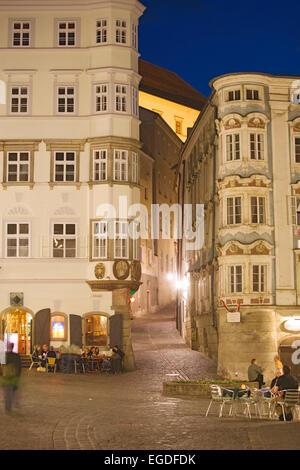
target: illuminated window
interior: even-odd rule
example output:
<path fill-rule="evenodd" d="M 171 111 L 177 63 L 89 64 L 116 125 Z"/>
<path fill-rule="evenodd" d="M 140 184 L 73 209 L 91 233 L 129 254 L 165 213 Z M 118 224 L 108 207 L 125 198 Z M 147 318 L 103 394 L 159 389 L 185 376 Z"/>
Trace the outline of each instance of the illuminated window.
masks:
<path fill-rule="evenodd" d="M 67 339 L 66 330 L 66 319 L 64 315 L 55 315 L 51 316 L 50 337 L 51 340 L 57 340 L 64 341 Z"/>
<path fill-rule="evenodd" d="M 90 315 L 85 318 L 85 346 L 96 346 L 106 348 L 108 344 L 108 320 L 106 316 L 100 315 Z"/>

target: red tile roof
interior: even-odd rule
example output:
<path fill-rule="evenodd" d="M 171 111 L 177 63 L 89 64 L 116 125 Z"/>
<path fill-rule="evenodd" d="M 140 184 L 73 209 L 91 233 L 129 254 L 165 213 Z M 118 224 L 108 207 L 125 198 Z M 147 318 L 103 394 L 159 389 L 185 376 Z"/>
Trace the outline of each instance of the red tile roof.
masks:
<path fill-rule="evenodd" d="M 175 73 L 143 60 L 139 60 L 139 72 L 142 78 L 140 85 L 140 90 L 160 97 L 197 110 L 202 110 L 207 100 L 208 99 L 182 79 Z"/>

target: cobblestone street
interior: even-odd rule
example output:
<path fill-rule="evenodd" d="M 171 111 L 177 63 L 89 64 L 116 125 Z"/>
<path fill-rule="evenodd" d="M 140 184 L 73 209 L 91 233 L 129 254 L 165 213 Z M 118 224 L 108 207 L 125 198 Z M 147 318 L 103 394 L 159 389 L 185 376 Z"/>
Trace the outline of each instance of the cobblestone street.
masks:
<path fill-rule="evenodd" d="M 133 323 L 133 341 L 137 367 L 136 371 L 113 376 L 109 375 L 79 375 L 49 374 L 24 371 L 21 401 L 21 407 L 9 417 L 3 413 L 3 403 L 1 394 L 1 449 L 85 449 L 127 450 L 136 449 L 154 450 L 205 449 L 300 449 L 300 422 L 282 423 L 273 421 L 239 418 L 218 418 L 213 414 L 206 418 L 205 413 L 209 400 L 174 398 L 162 396 L 162 382 L 168 378 L 167 374 L 175 373 L 185 378 L 216 378 L 215 364 L 204 356 L 187 348 L 176 331 L 173 312 L 165 311 L 145 317 L 135 319 Z"/>

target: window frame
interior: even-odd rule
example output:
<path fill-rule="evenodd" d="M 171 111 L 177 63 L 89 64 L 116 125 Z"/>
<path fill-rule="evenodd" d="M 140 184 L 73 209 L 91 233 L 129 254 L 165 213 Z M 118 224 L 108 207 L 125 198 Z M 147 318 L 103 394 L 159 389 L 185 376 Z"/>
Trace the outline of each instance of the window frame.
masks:
<path fill-rule="evenodd" d="M 61 49 L 62 48 L 75 48 L 80 47 L 80 29 L 81 23 L 80 18 L 76 17 L 78 18 L 55 18 L 54 21 L 54 27 L 55 31 L 54 36 L 54 43 L 55 41 L 54 47 Z M 59 35 L 60 29 L 59 25 L 64 23 L 74 23 L 75 27 L 74 28 L 74 43 L 73 45 L 69 44 L 64 44 L 66 45 L 59 44 L 60 40 Z M 67 34 L 66 38 L 66 42 L 68 42 L 67 40 L 68 36 Z M 68 32 L 68 28 L 66 28 L 67 33 Z"/>
<path fill-rule="evenodd" d="M 77 178 L 78 170 L 77 166 L 78 164 L 78 159 L 76 150 L 54 150 L 53 153 L 53 183 L 60 184 L 68 183 L 73 184 L 77 182 Z M 74 179 L 72 180 L 66 180 L 67 172 L 66 168 L 68 160 L 67 162 L 66 158 L 68 153 L 73 154 L 74 154 L 74 160 L 70 160 L 70 162 L 73 162 L 74 170 Z M 63 165 L 63 173 L 64 179 L 60 181 L 56 179 L 57 175 L 56 170 L 56 165 L 58 164 L 59 165 Z M 61 163 L 57 163 L 56 155 L 60 153 L 65 155 L 63 161 L 57 161 Z"/>
<path fill-rule="evenodd" d="M 96 45 L 101 45 L 106 44 L 109 42 L 108 41 L 109 22 L 107 18 L 100 18 L 96 20 L 96 42 L 95 40 Z M 100 33 L 101 40 L 99 42 L 98 39 L 98 33 Z M 103 33 L 105 33 L 105 40 L 103 40 Z M 98 24 L 100 21 L 101 23 L 101 25 L 99 27 Z M 103 26 L 102 22 L 103 22 L 107 23 L 104 25 Z"/>
<path fill-rule="evenodd" d="M 265 161 L 265 154 L 266 144 L 265 146 L 266 137 L 265 133 L 257 131 L 253 131 L 251 130 L 248 134 L 248 141 L 249 151 L 248 149 L 249 155 L 249 159 L 250 161 L 263 162 Z M 258 158 L 258 154 L 259 150 L 258 148 L 259 144 L 262 145 L 262 150 L 259 151 L 262 153 L 262 158 Z M 262 142 L 259 142 L 258 139 L 259 136 L 262 137 Z M 254 142 L 251 141 L 251 136 L 254 136 Z M 252 152 L 254 152 L 254 158 L 252 158 Z M 252 144 L 254 145 L 254 149 L 251 148 Z"/>
<path fill-rule="evenodd" d="M 114 259 L 129 259 L 129 241 L 128 226 L 129 224 L 127 220 L 114 220 Z M 119 224 L 127 228 L 126 233 L 125 235 L 122 231 L 117 231 L 117 224 Z M 126 243 L 122 247 L 122 242 L 120 247 L 119 247 L 118 247 L 116 241 L 119 240 L 125 240 Z M 118 255 L 117 250 L 119 248 L 120 248 L 120 251 L 121 255 Z M 125 253 L 123 253 L 124 247 L 125 249 Z M 116 238 L 118 234 L 119 238 Z"/>
<path fill-rule="evenodd" d="M 115 83 L 114 86 L 114 112 L 121 114 L 127 114 L 128 112 L 128 85 L 126 84 Z M 118 91 L 117 87 L 121 87 L 121 91 Z M 125 92 L 122 90 L 125 89 Z"/>
<path fill-rule="evenodd" d="M 241 161 L 242 140 L 241 135 L 242 137 L 242 132 L 227 132 L 224 136 L 225 159 L 225 163 L 230 163 L 238 161 Z M 229 144 L 231 148 L 229 153 L 228 148 Z M 230 152 L 230 157 L 232 154 L 232 158 L 228 158 L 229 154 Z M 236 158 L 237 153 L 238 154 L 238 158 Z M 232 141 L 228 142 L 228 140 L 229 139 Z M 237 148 L 237 144 L 238 146 L 238 151 Z M 237 142 L 237 138 L 238 136 L 238 140 Z"/>
<path fill-rule="evenodd" d="M 74 259 L 78 258 L 78 223 L 73 221 L 56 220 L 51 222 L 51 258 L 56 259 L 60 259 L 65 260 Z M 54 256 L 54 238 L 59 238 L 64 240 L 63 251 L 63 256 Z M 66 250 L 69 248 L 66 248 L 66 240 L 75 240 L 75 248 L 70 248 L 75 251 L 75 256 L 66 256 Z M 64 234 L 55 234 L 54 229 L 55 225 L 64 225 Z M 66 225 L 75 225 L 75 235 L 70 234 L 66 234 Z"/>
<path fill-rule="evenodd" d="M 5 259 L 26 259 L 31 258 L 31 236 L 32 238 L 31 222 L 27 220 L 17 220 L 19 221 L 11 220 L 5 220 Z M 28 256 L 19 256 L 20 249 L 20 245 L 19 243 L 20 239 L 28 239 Z M 16 256 L 8 256 L 8 243 L 7 243 L 9 239 L 16 239 Z M 8 232 L 8 225 L 17 225 L 17 233 L 9 235 Z M 20 225 L 28 225 L 28 234 L 19 234 Z"/>
<path fill-rule="evenodd" d="M 267 293 L 268 291 L 268 265 L 265 263 L 253 263 L 251 267 L 251 276 L 252 274 L 251 283 L 251 289 L 252 293 L 260 294 L 261 293 Z M 258 268 L 258 273 L 255 275 L 258 275 L 258 282 L 257 280 L 258 286 L 258 290 L 254 290 L 254 268 Z M 261 268 L 263 268 L 263 274 Z M 262 287 L 262 283 L 263 282 L 263 290 Z M 263 277 L 263 281 L 262 281 L 262 277 Z"/>
<path fill-rule="evenodd" d="M 10 83 L 8 87 L 8 92 L 9 96 L 8 101 L 8 114 L 12 116 L 23 116 L 30 115 L 31 113 L 31 87 L 29 83 L 22 83 L 19 82 L 15 83 Z M 18 112 L 12 111 L 13 102 L 12 104 L 13 96 L 17 96 L 16 95 L 12 93 L 12 92 L 14 88 L 18 88 L 19 89 L 18 98 Z M 26 111 L 21 111 L 21 102 L 20 102 L 22 95 L 20 92 L 22 88 L 26 88 L 27 92 L 23 94 L 26 98 L 27 99 L 26 106 Z"/>
<path fill-rule="evenodd" d="M 123 19 L 119 19 L 119 18 L 114 20 L 115 30 L 115 43 L 118 45 L 127 45 L 128 31 L 127 32 L 128 26 L 128 21 Z M 118 21 L 121 24 L 119 25 L 118 26 Z M 124 38 L 124 34 L 125 36 L 125 41 Z M 124 25 L 125 22 L 125 27 Z M 119 40 L 118 38 L 119 35 Z"/>
<path fill-rule="evenodd" d="M 104 114 L 109 112 L 110 94 L 110 90 L 109 83 L 95 83 L 94 86 L 94 101 L 93 112 L 98 115 L 99 114 Z M 97 108 L 98 104 L 97 102 L 98 96 L 100 99 L 100 105 L 101 109 L 99 111 Z M 105 97 L 105 103 L 106 109 L 103 109 L 103 97 Z M 101 87 L 101 89 L 101 91 L 97 92 L 97 87 Z M 102 89 L 103 87 L 107 87 L 105 93 Z"/>
<path fill-rule="evenodd" d="M 238 264 L 234 265 L 229 265 L 228 268 L 228 294 L 239 294 L 243 293 L 243 265 L 241 264 Z M 236 287 L 239 283 L 241 287 L 239 291 Z M 237 276 L 241 276 L 240 282 L 238 282 Z M 237 268 L 240 268 L 240 272 L 238 275 L 237 272 Z M 233 284 L 232 283 L 232 275 L 233 277 Z"/>
<path fill-rule="evenodd" d="M 254 225 L 262 224 L 266 224 L 267 217 L 266 216 L 266 196 L 258 196 L 250 195 L 250 224 L 256 224 Z M 256 201 L 255 208 L 252 203 L 255 198 Z M 258 217 L 257 218 L 257 222 L 253 221 L 254 216 Z M 256 209 L 256 213 L 255 215 L 253 211 L 255 209 Z M 261 201 L 262 199 L 263 203 L 261 206 Z"/>
<path fill-rule="evenodd" d="M 243 200 L 242 196 L 230 196 L 226 197 L 226 224 L 227 226 L 240 225 L 243 223 L 243 216 L 242 212 Z M 233 200 L 232 205 L 232 214 L 229 214 L 229 200 Z M 237 198 L 238 199 L 240 200 L 239 208 L 240 206 L 240 214 L 237 213 L 237 209 L 238 205 L 236 203 Z M 229 222 L 229 217 L 231 217 L 232 216 L 233 223 Z M 236 221 L 238 216 L 240 216 L 240 222 Z"/>
<path fill-rule="evenodd" d="M 55 114 L 58 116 L 68 116 L 68 115 L 72 116 L 77 114 L 77 84 L 74 83 L 70 84 L 62 84 L 56 83 L 55 88 L 56 86 L 56 94 L 55 92 L 56 99 L 56 103 Z M 73 89 L 73 95 L 72 93 L 73 101 L 73 111 L 67 111 L 69 110 L 61 111 L 59 109 L 59 97 L 64 95 L 64 99 L 67 100 L 68 99 L 68 95 L 67 91 L 68 88 Z M 65 89 L 65 93 L 60 95 L 59 90 L 60 88 Z M 65 109 L 69 108 L 68 107 L 68 104 L 65 100 Z"/>
<path fill-rule="evenodd" d="M 100 219 L 98 220 L 91 220 L 91 259 L 94 260 L 106 260 L 108 259 L 109 247 L 108 248 L 109 240 L 108 234 L 109 226 L 109 221 L 107 220 Z M 101 252 L 101 250 L 100 241 L 97 248 L 99 253 L 95 253 L 95 239 L 101 240 L 105 240 L 104 247 L 105 256 L 100 256 Z M 94 227 L 98 224 L 103 226 L 107 229 L 105 233 L 105 229 L 101 234 L 99 230 L 99 234 L 95 233 Z"/>
<path fill-rule="evenodd" d="M 129 165 L 128 154 L 128 150 L 122 149 L 114 149 L 113 154 L 113 180 L 116 182 L 129 182 Z M 123 172 L 121 167 L 125 167 L 125 178 L 121 178 Z M 120 167 L 117 171 L 116 166 L 116 165 L 119 162 Z M 126 158 L 125 160 L 122 160 L 122 154 L 124 154 Z M 121 157 L 117 158 L 117 156 L 116 156 L 119 151 Z M 120 177 L 120 178 L 115 177 L 119 171 Z"/>
<path fill-rule="evenodd" d="M 31 155 L 31 151 L 29 150 L 8 150 L 7 152 L 6 163 L 6 182 L 10 184 L 18 183 L 27 184 L 31 182 L 31 166 L 32 162 Z M 15 163 L 14 163 L 17 167 L 17 174 L 16 172 L 17 179 L 15 180 L 10 180 L 9 177 L 9 165 L 12 164 L 9 160 L 10 154 L 17 154 L 17 159 Z M 27 180 L 20 180 L 20 166 L 23 164 L 23 165 L 27 164 L 28 168 L 27 176 Z M 22 153 L 27 154 L 28 158 L 27 163 L 22 163 L 21 162 L 20 157 Z"/>
<path fill-rule="evenodd" d="M 108 181 L 108 149 L 104 149 L 100 148 L 102 149 L 92 149 L 92 181 L 95 182 L 101 182 Z M 95 156 L 96 158 L 96 153 L 99 153 L 99 171 L 98 169 L 99 175 L 99 179 L 96 179 L 95 174 L 96 173 L 95 166 L 97 162 L 96 161 Z M 104 163 L 105 165 L 105 178 L 101 178 L 101 175 L 103 171 L 102 166 Z M 102 154 L 103 156 L 105 153 L 105 158 L 102 158 Z"/>
<path fill-rule="evenodd" d="M 32 48 L 34 44 L 34 33 L 35 19 L 33 18 L 9 18 L 9 39 L 8 43 L 10 48 L 17 49 L 25 49 Z M 15 45 L 14 42 L 15 37 L 14 36 L 16 31 L 14 27 L 13 26 L 18 23 L 19 23 L 23 25 L 27 23 L 29 24 L 28 33 L 28 45 L 21 44 L 19 45 Z M 24 31 L 24 27 L 21 26 L 20 30 L 21 32 L 20 38 L 20 42 L 23 42 L 24 37 L 23 36 Z"/>

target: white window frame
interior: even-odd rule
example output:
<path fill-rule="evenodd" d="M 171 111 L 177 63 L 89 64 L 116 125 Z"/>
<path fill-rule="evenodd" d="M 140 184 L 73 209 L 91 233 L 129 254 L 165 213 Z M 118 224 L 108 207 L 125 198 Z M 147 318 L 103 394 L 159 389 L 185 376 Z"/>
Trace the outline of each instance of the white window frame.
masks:
<path fill-rule="evenodd" d="M 242 206 L 243 200 L 241 196 L 230 196 L 226 198 L 226 225 L 238 225 L 242 224 L 243 218 L 242 210 Z M 232 214 L 229 214 L 229 202 L 227 202 L 231 199 L 233 200 L 232 205 Z M 239 213 L 238 215 L 237 208 L 239 205 L 240 207 L 240 214 Z M 232 216 L 233 222 L 229 222 L 229 217 Z M 241 221 L 237 222 L 237 217 L 240 215 L 240 220 Z M 237 199 L 240 199 L 240 205 L 237 204 Z"/>
<path fill-rule="evenodd" d="M 8 151 L 7 154 L 7 162 L 6 175 L 6 179 L 8 183 L 25 183 L 30 181 L 31 162 L 31 158 L 30 151 Z M 9 166 L 11 165 L 16 165 L 17 169 L 16 174 L 16 180 L 10 180 L 9 177 L 10 173 L 9 172 Z M 20 177 L 21 173 L 20 168 L 21 165 L 27 165 L 28 169 L 27 174 L 27 179 L 25 180 L 21 180 Z M 16 154 L 17 156 L 17 160 L 15 161 L 9 161 L 10 155 L 12 154 Z M 27 154 L 28 158 L 28 159 L 24 161 L 20 160 L 21 156 L 21 154 Z"/>
<path fill-rule="evenodd" d="M 78 237 L 77 232 L 78 230 L 77 223 L 72 221 L 54 221 L 53 220 L 52 225 L 51 248 L 52 258 L 59 259 L 72 259 L 77 258 L 78 242 Z M 63 249 L 63 256 L 59 257 L 60 256 L 54 256 L 54 242 L 55 238 L 64 240 Z M 66 246 L 66 241 L 68 240 L 75 240 L 75 256 L 66 256 L 66 250 L 68 249 Z M 63 234 L 56 234 L 54 233 L 54 229 L 55 225 L 64 225 Z M 66 234 L 66 226 L 68 225 L 74 225 L 75 227 L 75 234 Z M 70 249 L 74 250 L 74 247 Z"/>
<path fill-rule="evenodd" d="M 264 196 L 255 196 L 251 195 L 250 198 L 250 223 L 253 224 L 266 224 L 266 197 Z M 255 198 L 256 202 L 255 207 L 256 208 L 256 212 L 257 222 L 253 221 L 253 217 L 254 215 L 252 209 L 255 206 L 252 206 L 252 202 Z"/>
<path fill-rule="evenodd" d="M 96 114 L 100 114 L 107 113 L 109 110 L 109 84 L 107 83 L 100 83 L 94 85 L 94 113 Z M 98 103 L 100 108 L 101 109 L 96 109 L 98 108 Z M 98 97 L 99 99 L 99 104 L 98 101 Z"/>
<path fill-rule="evenodd" d="M 70 85 L 62 84 L 56 84 L 56 114 L 59 115 L 75 115 L 77 112 L 77 86 L 74 84 L 68 84 Z M 70 93 L 69 96 L 71 96 L 73 101 L 73 109 L 72 111 L 68 111 L 68 89 L 73 89 L 73 94 Z M 61 111 L 60 108 L 59 99 L 64 99 L 64 111 Z M 60 89 L 65 89 L 65 93 L 61 94 L 59 93 Z"/>
<path fill-rule="evenodd" d="M 115 22 L 115 40 L 116 44 L 121 45 L 126 45 L 127 43 L 127 21 L 123 19 L 116 19 Z"/>
<path fill-rule="evenodd" d="M 13 48 L 31 48 L 33 45 L 34 19 L 28 19 L 24 18 L 20 19 L 16 18 L 10 18 L 9 23 L 9 46 Z M 15 33 L 19 32 L 15 28 L 15 24 L 18 24 L 19 22 L 20 26 L 21 26 L 19 30 L 20 34 L 20 45 L 14 44 L 15 40 Z M 24 38 L 24 33 L 25 35 L 28 31 L 28 44 L 23 44 Z M 29 28 L 28 29 L 24 29 L 24 24 L 29 24 Z"/>
<path fill-rule="evenodd" d="M 253 293 L 266 293 L 268 290 L 267 286 L 268 266 L 267 264 L 255 263 L 253 263 L 251 271 L 252 276 L 251 283 L 251 289 Z M 258 273 L 255 275 L 258 275 L 258 290 L 254 290 L 254 268 L 258 268 Z"/>
<path fill-rule="evenodd" d="M 225 151 L 225 161 L 226 163 L 230 162 L 239 161 L 241 160 L 241 150 L 242 146 L 241 137 L 241 133 L 239 132 L 233 132 L 225 134 L 224 139 L 225 137 L 225 145 L 224 143 Z M 238 154 L 238 159 L 237 157 Z"/>
<path fill-rule="evenodd" d="M 241 294 L 243 291 L 243 265 L 239 264 L 237 265 L 232 265 L 228 266 L 228 294 Z M 241 278 L 241 282 L 238 282 L 238 276 L 242 277 Z M 239 286 L 240 284 L 241 288 L 239 291 L 237 288 L 238 284 Z M 238 275 L 237 271 L 239 270 L 241 271 Z M 233 284 L 232 281 L 232 275 L 233 277 Z"/>
<path fill-rule="evenodd" d="M 77 168 L 77 156 L 76 151 L 70 150 L 65 151 L 61 150 L 57 150 L 59 151 L 54 151 L 53 165 L 54 163 L 53 174 L 54 182 L 57 183 L 72 183 L 76 182 Z M 73 165 L 74 167 L 74 178 L 71 180 L 67 180 L 67 165 Z M 57 180 L 56 165 L 62 165 L 63 167 L 63 180 Z M 67 160 L 67 153 L 74 154 L 74 160 Z M 56 160 L 57 153 L 58 154 L 63 154 L 65 159 L 61 160 Z"/>
<path fill-rule="evenodd" d="M 106 18 L 102 18 L 97 20 L 96 21 L 96 44 L 99 45 L 103 44 L 107 44 L 108 40 L 108 21 Z"/>
<path fill-rule="evenodd" d="M 12 115 L 16 116 L 21 115 L 29 115 L 30 113 L 30 108 L 31 100 L 30 102 L 31 87 L 27 84 L 14 83 L 9 85 L 9 101 L 8 99 L 9 107 L 9 114 Z M 16 99 L 17 96 L 18 101 L 17 105 L 18 111 L 13 111 L 12 108 L 13 104 L 11 100 Z M 21 105 L 22 107 L 21 100 L 25 98 L 26 98 L 26 111 L 21 111 Z M 18 94 L 13 94 L 13 89 L 19 89 L 19 90 Z M 21 93 L 22 89 L 26 89 L 26 93 Z"/>
<path fill-rule="evenodd" d="M 106 149 L 94 149 L 93 152 L 93 181 L 98 182 L 103 181 L 107 181 L 108 169 L 108 150 Z M 97 163 L 99 165 L 99 169 L 97 171 L 96 168 Z M 99 178 L 96 178 L 96 173 L 98 172 L 99 174 Z"/>
<path fill-rule="evenodd" d="M 139 105 L 138 90 L 137 88 L 133 86 L 132 89 L 132 114 L 137 117 L 139 116 Z"/>
<path fill-rule="evenodd" d="M 128 85 L 124 84 L 116 84 L 114 85 L 114 89 L 115 101 L 114 99 L 115 105 L 115 112 L 120 113 L 127 113 L 128 99 Z"/>
<path fill-rule="evenodd" d="M 5 222 L 5 258 L 22 258 L 26 259 L 31 257 L 31 223 L 28 221 L 19 221 L 11 220 Z M 8 240 L 10 239 L 16 239 L 16 256 L 9 256 L 8 253 Z M 20 256 L 20 240 L 23 239 L 27 239 L 28 241 L 28 255 L 26 256 Z M 8 234 L 8 225 L 16 225 L 17 227 L 17 233 L 15 234 Z M 20 234 L 20 225 L 27 225 L 28 227 L 28 234 Z"/>
<path fill-rule="evenodd" d="M 118 149 L 114 149 L 113 175 L 114 182 L 115 181 L 128 182 L 128 151 L 126 150 Z"/>
<path fill-rule="evenodd" d="M 131 44 L 134 49 L 137 49 L 138 47 L 138 28 L 137 24 L 133 23 L 132 24 L 132 28 L 131 33 L 132 31 L 132 38 L 131 36 L 132 42 L 132 44 Z"/>
<path fill-rule="evenodd" d="M 249 159 L 253 161 L 253 160 L 258 161 L 264 161 L 265 157 L 265 134 L 260 132 L 254 132 L 250 131 L 248 139 L 249 139 Z M 254 139 L 251 139 L 253 135 Z M 263 139 L 260 142 L 259 139 Z M 254 157 L 251 156 L 254 155 Z"/>
<path fill-rule="evenodd" d="M 80 43 L 80 18 L 56 18 L 55 21 L 55 46 L 59 48 L 74 48 L 79 47 Z M 61 28 L 60 29 L 60 24 L 64 24 L 62 23 L 70 24 L 74 23 L 74 28 L 70 28 L 68 27 L 65 29 L 66 33 L 66 44 L 60 44 L 60 35 L 59 35 Z M 72 33 L 74 30 L 74 44 L 68 44 L 69 34 L 67 33 Z"/>
<path fill-rule="evenodd" d="M 137 184 L 138 182 L 139 164 L 139 157 L 138 153 L 134 152 L 132 152 L 132 182 Z"/>
<path fill-rule="evenodd" d="M 108 221 L 100 220 L 98 221 L 93 221 L 92 224 L 92 258 L 95 259 L 107 259 L 108 255 Z M 96 238 L 98 240 L 97 253 L 95 253 L 95 242 Z M 98 233 L 95 233 L 95 226 L 97 225 L 99 226 Z"/>
<path fill-rule="evenodd" d="M 128 225 L 128 221 L 124 221 L 118 220 L 114 222 L 114 258 L 117 259 L 128 259 L 129 257 L 129 246 Z"/>

